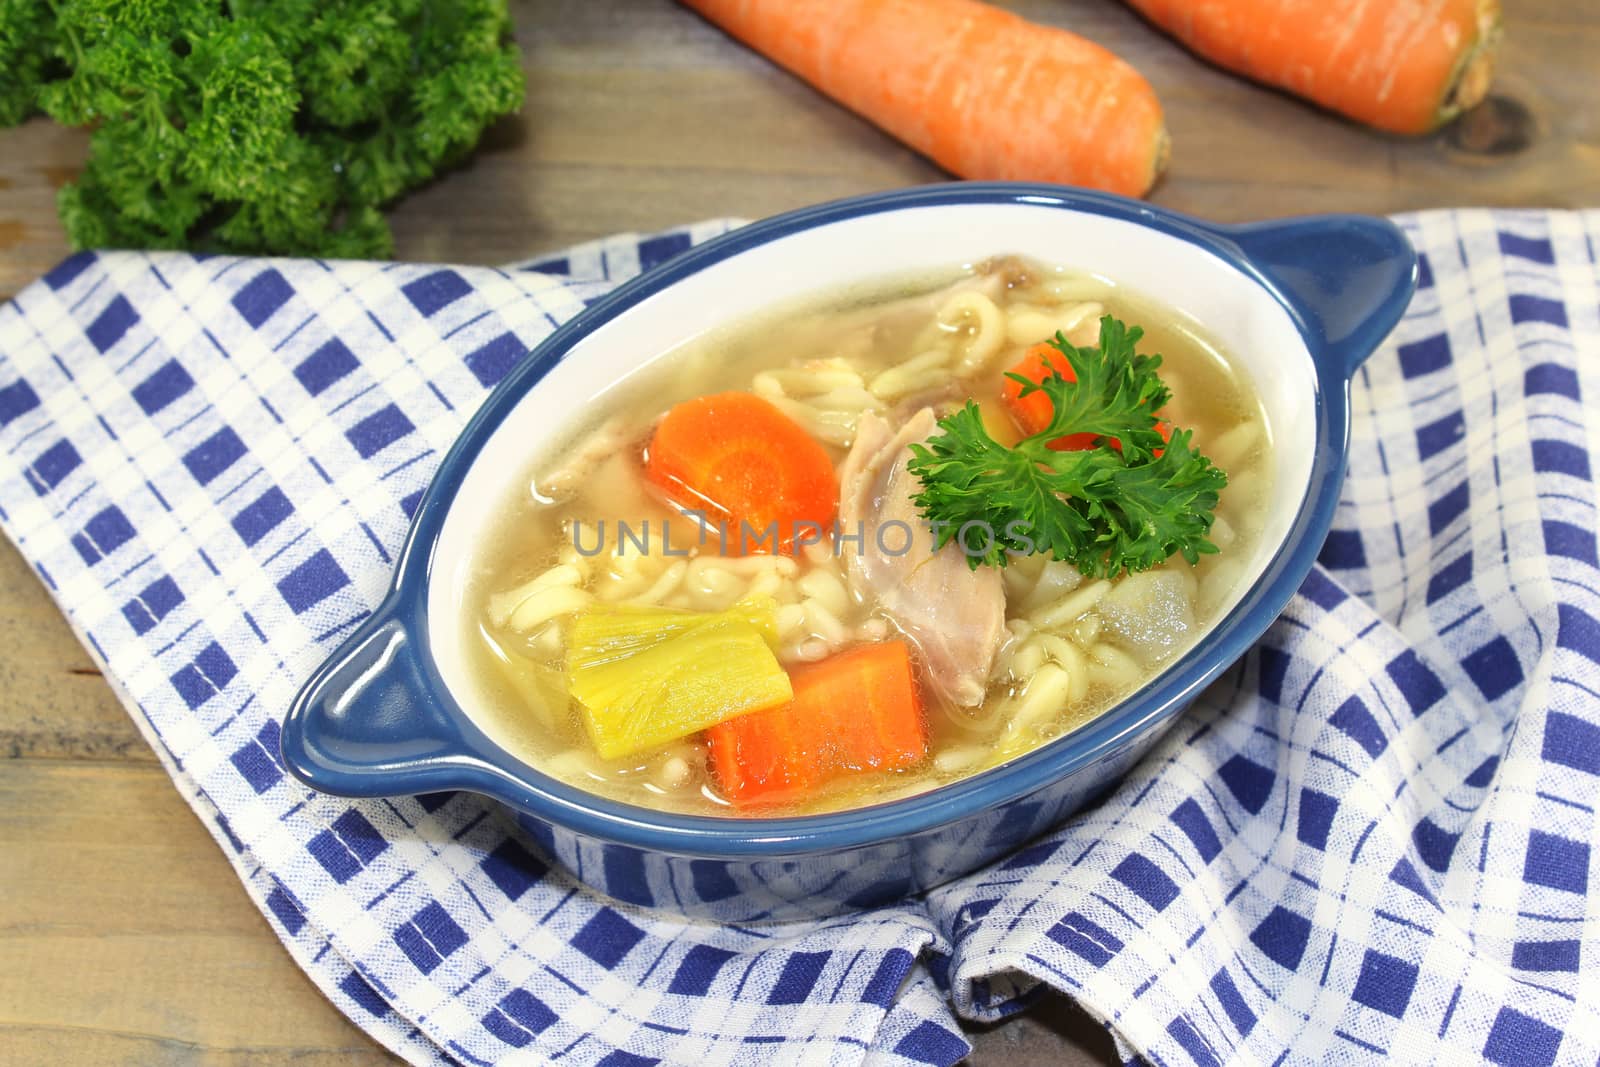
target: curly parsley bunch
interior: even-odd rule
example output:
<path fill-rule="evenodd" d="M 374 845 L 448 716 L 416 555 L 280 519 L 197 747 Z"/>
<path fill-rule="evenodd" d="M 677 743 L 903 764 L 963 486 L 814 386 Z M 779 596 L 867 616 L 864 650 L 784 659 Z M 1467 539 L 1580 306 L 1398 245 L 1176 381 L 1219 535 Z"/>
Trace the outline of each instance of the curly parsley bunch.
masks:
<path fill-rule="evenodd" d="M 76 247 L 178 248 L 341 257 L 378 257 L 392 254 L 392 236 L 380 208 L 469 152 L 490 122 L 521 107 L 525 87 L 503 0 L 0 0 L 0 125 L 16 124 L 38 109 L 64 124 L 92 127 L 89 160 L 78 182 L 62 189 L 58 206 L 70 239 Z"/>
<path fill-rule="evenodd" d="M 1144 330 L 1103 315 L 1097 346 L 1075 347 L 1060 333 L 1049 343 L 1064 357 L 1071 374 L 1054 369 L 1038 383 L 1012 373 L 1024 397 L 1040 391 L 1052 402 L 1050 424 L 1008 448 L 990 437 L 976 401 L 937 422 L 942 432 L 910 447 L 913 455 L 908 467 L 923 485 L 913 501 L 938 533 L 937 548 L 976 529 L 986 537 L 960 542 L 970 566 L 1006 566 L 1012 554 L 1046 553 L 1096 578 L 1148 570 L 1179 552 L 1190 565 L 1218 549 L 1208 538 L 1226 475 L 1193 447 L 1191 430 L 1172 428 L 1169 440 L 1159 431 L 1157 414 L 1171 396 L 1158 374 L 1162 357 L 1135 351 Z M 1095 446 L 1085 449 L 1052 447 L 1061 439 L 1090 434 Z"/>

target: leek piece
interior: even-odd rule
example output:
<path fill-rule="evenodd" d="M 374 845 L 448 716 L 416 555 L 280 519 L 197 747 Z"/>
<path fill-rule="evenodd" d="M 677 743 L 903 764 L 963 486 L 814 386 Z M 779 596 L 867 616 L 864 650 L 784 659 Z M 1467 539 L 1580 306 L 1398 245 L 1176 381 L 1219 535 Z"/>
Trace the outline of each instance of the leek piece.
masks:
<path fill-rule="evenodd" d="M 656 747 L 700 731 L 732 717 L 783 704 L 793 699 L 789 679 L 772 652 L 776 637 L 776 604 L 769 598 L 752 598 L 718 614 L 623 606 L 596 607 L 579 615 L 571 626 L 566 661 L 572 695 L 579 701 L 594 748 L 602 758 L 613 759 Z"/>
<path fill-rule="evenodd" d="M 756 628 L 775 652 L 779 645 L 776 601 L 767 595 L 742 599 L 724 612 L 710 613 L 655 607 L 628 605 L 595 605 L 576 616 L 569 634 L 568 667 L 573 668 L 575 654 L 579 666 L 590 666 L 609 659 L 623 659 L 646 647 L 719 618 L 734 618 L 747 622 Z"/>

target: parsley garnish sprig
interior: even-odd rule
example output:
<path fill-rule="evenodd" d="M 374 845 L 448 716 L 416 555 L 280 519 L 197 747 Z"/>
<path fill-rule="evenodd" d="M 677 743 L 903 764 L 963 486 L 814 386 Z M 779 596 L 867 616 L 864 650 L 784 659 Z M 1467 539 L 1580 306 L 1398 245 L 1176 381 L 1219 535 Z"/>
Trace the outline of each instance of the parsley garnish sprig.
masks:
<path fill-rule="evenodd" d="M 1076 380 L 1055 371 L 1037 383 L 1012 374 L 1023 385 L 1022 396 L 1042 391 L 1054 405 L 1050 425 L 1008 448 L 989 436 L 975 401 L 937 423 L 942 432 L 912 447 L 911 471 L 923 484 L 914 502 L 935 531 L 938 548 L 957 540 L 974 569 L 981 564 L 1005 566 L 1011 556 L 1044 552 L 1094 578 L 1147 570 L 1179 552 L 1191 565 L 1218 548 L 1207 539 L 1226 475 L 1192 447 L 1192 431 L 1175 428 L 1167 441 L 1157 429 L 1157 413 L 1171 395 L 1157 374 L 1162 357 L 1134 351 L 1143 331 L 1109 316 L 1102 317 L 1099 346 L 1076 347 L 1058 333 L 1051 344 L 1064 356 Z M 1093 450 L 1057 451 L 1048 447 L 1055 439 L 1085 432 L 1101 438 Z"/>

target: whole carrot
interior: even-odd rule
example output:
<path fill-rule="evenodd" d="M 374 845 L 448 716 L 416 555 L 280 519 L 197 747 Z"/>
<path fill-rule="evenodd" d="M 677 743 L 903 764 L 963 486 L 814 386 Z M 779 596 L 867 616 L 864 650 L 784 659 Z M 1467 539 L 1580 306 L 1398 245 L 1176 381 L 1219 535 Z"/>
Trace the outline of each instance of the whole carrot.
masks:
<path fill-rule="evenodd" d="M 1403 134 L 1427 133 L 1480 101 L 1487 92 L 1499 30 L 1499 0 L 1134 0 L 1129 4 L 1199 54 L 1225 68 L 1288 91 L 1374 127 Z"/>
<path fill-rule="evenodd" d="M 1169 149 L 1160 106 L 1152 87 L 1128 64 L 1101 47 L 1065 31 L 1035 24 L 976 0 L 682 0 L 718 26 L 961 177 L 1054 182 L 1090 186 L 1135 196 L 1146 193 L 1164 169 Z"/>

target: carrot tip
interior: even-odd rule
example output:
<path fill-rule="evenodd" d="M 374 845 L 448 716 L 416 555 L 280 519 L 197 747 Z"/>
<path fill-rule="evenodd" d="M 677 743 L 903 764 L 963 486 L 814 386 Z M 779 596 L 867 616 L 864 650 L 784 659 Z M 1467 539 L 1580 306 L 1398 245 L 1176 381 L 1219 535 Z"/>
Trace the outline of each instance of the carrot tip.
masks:
<path fill-rule="evenodd" d="M 1486 31 L 1463 64 L 1436 117 L 1435 127 L 1445 124 L 1482 102 L 1487 96 L 1492 82 L 1500 33 L 1500 26 L 1496 23 Z"/>
<path fill-rule="evenodd" d="M 1144 188 L 1142 195 L 1148 194 L 1164 175 L 1170 162 L 1172 149 L 1172 140 L 1167 129 L 1163 126 L 1157 132 L 1157 143 L 1153 154 L 1151 174 Z"/>

